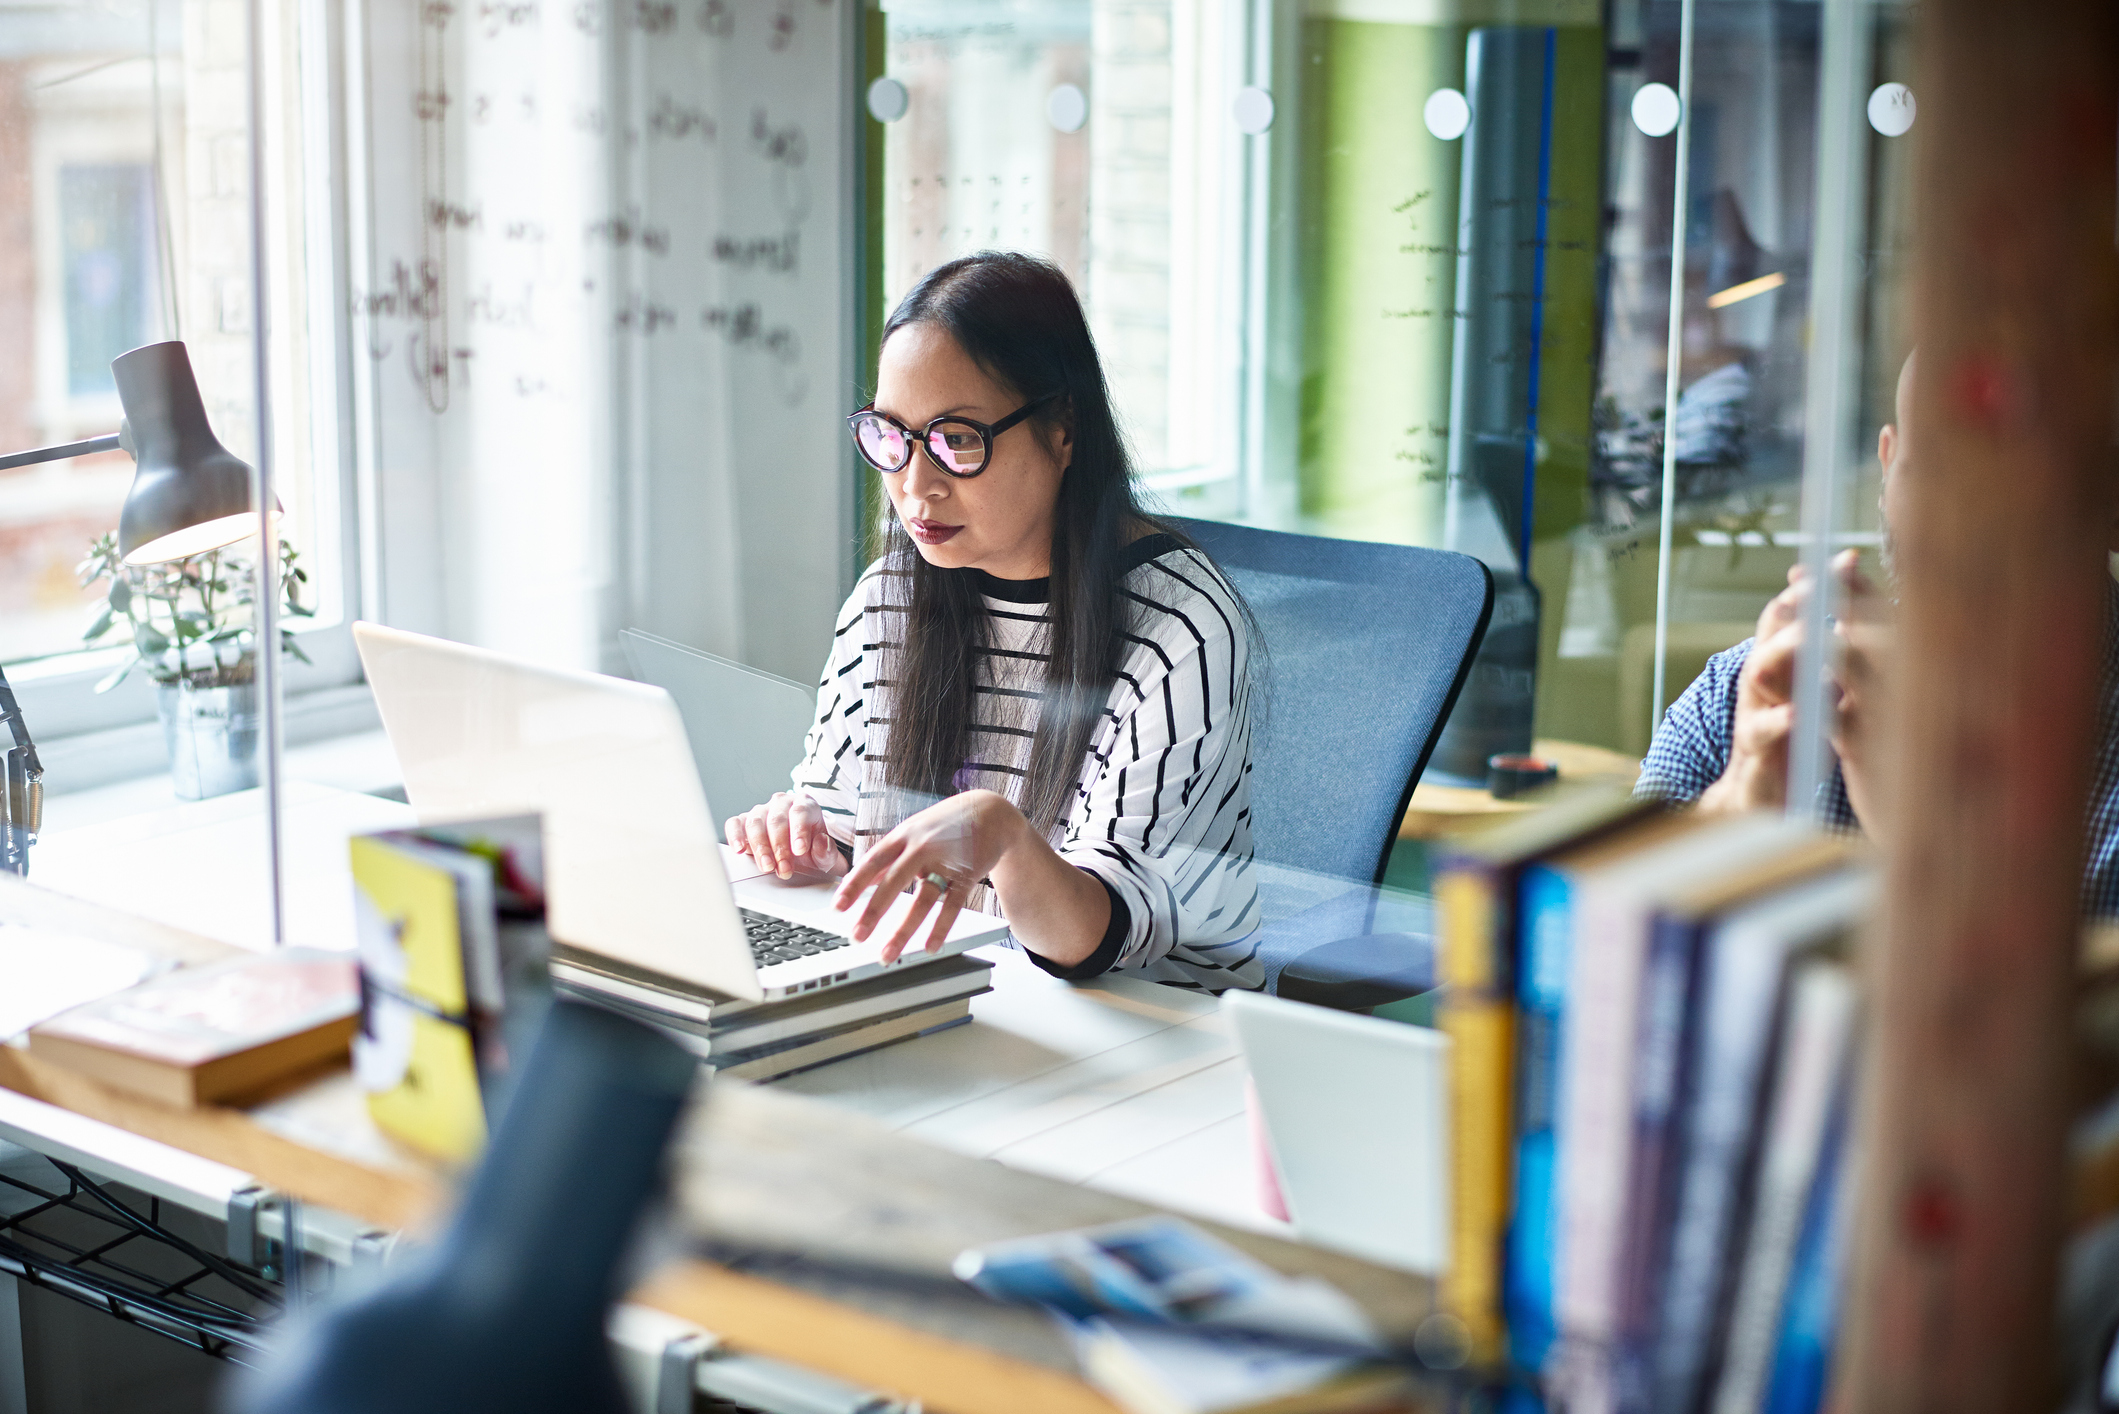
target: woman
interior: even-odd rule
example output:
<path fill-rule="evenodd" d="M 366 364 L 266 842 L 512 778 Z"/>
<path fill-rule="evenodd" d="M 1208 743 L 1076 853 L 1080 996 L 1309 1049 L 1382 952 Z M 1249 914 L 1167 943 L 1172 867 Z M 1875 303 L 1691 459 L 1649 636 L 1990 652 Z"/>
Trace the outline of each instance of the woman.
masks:
<path fill-rule="evenodd" d="M 1207 991 L 1261 986 L 1247 784 L 1249 631 L 1243 602 L 1205 556 L 1142 512 L 1097 356 L 1074 290 L 1055 266 L 1021 254 L 983 253 L 936 268 L 905 299 L 884 330 L 874 403 L 849 419 L 861 456 L 880 473 L 892 508 L 887 552 L 866 572 L 843 609 L 795 789 L 728 822 L 730 844 L 786 878 L 799 869 L 843 876 L 834 901 L 844 911 L 868 894 L 853 933 L 864 940 L 899 893 L 917 890 L 910 912 L 883 944 L 891 962 L 927 923 L 931 950 L 966 906 L 1007 917 L 1013 937 L 1050 973 L 1080 979 L 1114 968 Z"/>

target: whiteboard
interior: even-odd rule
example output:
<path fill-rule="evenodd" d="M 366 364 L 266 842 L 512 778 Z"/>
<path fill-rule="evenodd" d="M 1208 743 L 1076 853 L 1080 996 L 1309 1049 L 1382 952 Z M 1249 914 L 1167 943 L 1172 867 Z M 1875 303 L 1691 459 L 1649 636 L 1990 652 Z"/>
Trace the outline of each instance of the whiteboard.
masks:
<path fill-rule="evenodd" d="M 842 423 L 867 375 L 855 366 L 859 165 L 854 0 L 371 0 L 349 22 L 364 64 L 348 100 L 353 358 L 371 613 L 388 621 L 560 666 L 622 671 L 616 633 L 634 626 L 807 682 L 816 677 L 851 570 L 857 473 Z"/>

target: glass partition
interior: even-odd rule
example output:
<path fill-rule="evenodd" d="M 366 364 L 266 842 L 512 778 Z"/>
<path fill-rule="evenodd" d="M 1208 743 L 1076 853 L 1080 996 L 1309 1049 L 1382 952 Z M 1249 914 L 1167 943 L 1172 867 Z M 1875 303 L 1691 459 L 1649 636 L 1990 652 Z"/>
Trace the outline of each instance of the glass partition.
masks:
<path fill-rule="evenodd" d="M 1429 778 L 1479 783 L 1488 752 L 1552 739 L 1640 757 L 1662 711 L 1716 655 L 1746 638 L 1800 556 L 1819 162 L 1822 7 L 1790 0 L 1637 0 L 1398 6 L 1327 0 L 1226 16 L 1222 35 L 1180 1 L 1067 0 L 998 6 L 893 0 L 884 69 L 909 99 L 881 137 L 882 308 L 939 260 L 987 245 L 1050 253 L 1083 287 L 1147 477 L 1175 509 L 1304 532 L 1456 548 L 1481 557 L 1497 574 L 1497 615 Z M 1881 550 L 1876 446 L 1905 347 L 1889 292 L 1905 245 L 1904 175 L 1912 113 L 1906 7 L 1864 3 L 1858 299 L 1848 420 L 1865 447 L 1840 482 L 1833 543 Z M 1206 495 L 1184 473 L 1224 455 L 1253 458 L 1253 472 Z M 1251 82 L 1271 89 L 1271 140 L 1242 129 L 1237 95 Z M 1248 440 L 1186 439 L 1183 428 L 1240 428 L 1266 427 Z M 1185 298 L 1172 270 L 1226 299 Z M 1266 279 L 1214 273 L 1253 261 Z"/>

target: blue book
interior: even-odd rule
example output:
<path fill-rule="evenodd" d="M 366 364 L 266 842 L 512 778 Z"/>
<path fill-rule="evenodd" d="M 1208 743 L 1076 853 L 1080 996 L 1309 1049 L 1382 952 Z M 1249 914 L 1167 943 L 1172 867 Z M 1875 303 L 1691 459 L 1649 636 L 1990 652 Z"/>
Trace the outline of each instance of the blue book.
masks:
<path fill-rule="evenodd" d="M 1556 1336 L 1555 1275 L 1559 1227 L 1554 1183 L 1557 1159 L 1556 1126 L 1572 922 L 1572 876 L 1555 863 L 1538 863 L 1523 871 L 1518 904 L 1521 955 L 1516 974 L 1518 1001 L 1517 1132 L 1514 1169 L 1515 1206 L 1508 1237 L 1503 1288 L 1513 1362 L 1527 1371 L 1542 1369 Z"/>
<path fill-rule="evenodd" d="M 1854 1187 L 1849 1136 L 1853 1084 L 1843 1081 L 1835 1098 L 1834 1115 L 1807 1206 L 1788 1286 L 1763 1414 L 1818 1414 L 1826 1394 L 1845 1273 L 1849 1219 Z"/>
<path fill-rule="evenodd" d="M 1738 1198 L 1751 1162 L 1770 1064 L 1775 1012 L 1784 970 L 1799 951 L 1840 937 L 1868 908 L 1875 892 L 1874 876 L 1858 869 L 1829 875 L 1724 917 L 1702 940 L 1697 1017 L 1685 1063 L 1692 1076 L 1677 1122 L 1682 1126 L 1683 1150 L 1678 1158 L 1672 1224 L 1653 1339 L 1653 1408 L 1661 1412 L 1697 1408 L 1712 1362 L 1730 1287 L 1730 1261 L 1743 1215 Z"/>

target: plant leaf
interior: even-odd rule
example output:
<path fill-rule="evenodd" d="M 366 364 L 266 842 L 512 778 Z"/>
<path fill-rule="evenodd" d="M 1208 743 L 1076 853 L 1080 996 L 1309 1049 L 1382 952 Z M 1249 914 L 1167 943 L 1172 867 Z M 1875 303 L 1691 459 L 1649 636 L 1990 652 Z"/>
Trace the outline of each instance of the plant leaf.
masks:
<path fill-rule="evenodd" d="M 110 608 L 105 607 L 95 620 L 93 624 L 83 635 L 83 643 L 91 643 L 100 638 L 111 629 L 115 616 Z"/>
<path fill-rule="evenodd" d="M 113 578 L 112 585 L 108 595 L 108 603 L 112 611 L 119 614 L 129 614 L 133 596 L 132 586 L 124 577 Z"/>
<path fill-rule="evenodd" d="M 170 640 L 151 624 L 143 623 L 135 623 L 134 638 L 137 649 L 143 657 L 157 655 L 166 651 L 171 646 Z"/>
<path fill-rule="evenodd" d="M 93 690 L 95 694 L 102 694 L 117 686 L 129 673 L 134 665 L 141 660 L 136 654 L 127 658 L 119 667 L 96 684 Z"/>

